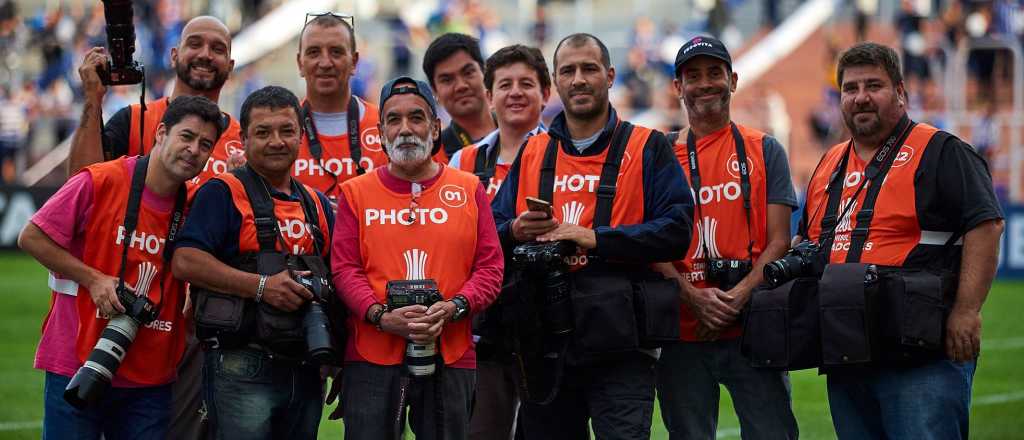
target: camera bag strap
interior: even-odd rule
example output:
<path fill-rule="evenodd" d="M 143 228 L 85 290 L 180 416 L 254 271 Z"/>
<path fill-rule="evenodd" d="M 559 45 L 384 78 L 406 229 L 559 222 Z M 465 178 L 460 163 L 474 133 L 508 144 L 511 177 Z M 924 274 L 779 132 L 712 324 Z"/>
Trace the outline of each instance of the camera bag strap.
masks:
<path fill-rule="evenodd" d="M 751 195 L 752 187 L 750 181 L 750 175 L 744 141 L 735 123 L 730 123 L 732 137 L 733 137 L 740 177 L 740 186 L 744 210 L 747 219 L 748 239 L 748 260 L 753 261 L 752 251 L 754 243 L 753 235 L 751 231 Z M 700 218 L 701 203 L 700 198 L 701 178 L 699 168 L 699 158 L 696 146 L 696 138 L 692 130 L 688 130 L 687 137 L 688 164 L 690 173 L 691 187 L 697 196 L 695 203 L 697 210 L 698 218 Z M 705 258 L 711 258 L 705 239 L 700 241 L 704 249 Z M 670 139 L 673 145 L 676 139 Z M 678 132 L 674 132 L 676 136 L 678 139 Z"/>
<path fill-rule="evenodd" d="M 308 142 L 308 146 L 311 154 L 321 169 L 334 178 L 334 183 L 324 192 L 330 194 L 339 183 L 337 174 L 329 170 L 323 161 L 323 146 L 318 134 L 313 118 L 313 112 L 308 101 L 303 104 L 302 111 L 303 126 Z M 355 95 L 350 95 L 346 116 L 347 122 L 347 132 L 349 143 L 350 157 L 358 175 L 362 175 L 366 172 L 361 163 L 361 144 L 359 134 L 359 105 Z"/>
<path fill-rule="evenodd" d="M 485 188 L 489 185 L 490 180 L 495 174 L 496 167 L 501 148 L 500 139 L 500 135 L 495 137 L 493 144 L 489 146 L 489 150 L 483 155 L 484 151 L 478 151 L 475 159 L 473 172 L 478 177 Z"/>
<path fill-rule="evenodd" d="M 612 207 L 616 191 L 616 185 L 622 158 L 624 154 L 629 137 L 633 129 L 633 125 L 626 121 L 621 121 L 616 127 L 609 144 L 598 185 L 593 227 L 609 226 L 611 217 Z M 558 147 L 558 141 L 554 136 L 550 136 L 542 163 L 539 182 L 538 194 L 539 198 L 549 202 L 553 202 L 554 177 L 556 166 Z"/>
<path fill-rule="evenodd" d="M 138 220 L 150 156 L 146 155 L 137 157 L 132 175 L 128 200 L 123 225 L 123 243 L 121 261 L 118 276 L 118 289 L 123 290 L 125 285 L 124 276 L 127 264 L 128 253 L 132 236 L 138 224 Z M 167 265 L 173 254 L 174 244 L 184 218 L 184 212 L 187 196 L 184 184 L 181 184 L 177 192 L 174 206 L 171 216 L 167 236 L 163 244 L 161 276 L 167 275 Z M 162 301 L 163 290 L 161 288 L 161 300 L 156 303 L 157 308 Z"/>

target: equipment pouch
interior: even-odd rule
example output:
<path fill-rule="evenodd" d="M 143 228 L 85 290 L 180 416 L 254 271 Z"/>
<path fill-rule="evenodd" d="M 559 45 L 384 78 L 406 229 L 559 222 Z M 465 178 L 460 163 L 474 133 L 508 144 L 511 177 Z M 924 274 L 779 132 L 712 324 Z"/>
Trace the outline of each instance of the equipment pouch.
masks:
<path fill-rule="evenodd" d="M 874 266 L 861 263 L 829 264 L 823 273 L 819 286 L 822 356 L 823 366 L 838 366 L 869 363 L 872 359 L 873 329 L 871 299 L 876 295 L 878 283 Z"/>
<path fill-rule="evenodd" d="M 230 348 L 244 345 L 253 326 L 255 314 L 251 311 L 253 303 L 239 297 L 203 289 L 193 285 L 191 294 L 195 312 L 196 337 L 200 340 L 207 340 L 216 337 L 219 347 Z"/>
<path fill-rule="evenodd" d="M 944 339 L 947 319 L 956 295 L 957 280 L 952 273 L 937 273 L 925 270 L 903 269 L 888 269 L 881 272 L 881 289 L 878 320 L 883 351 L 878 358 L 886 361 L 900 363 L 939 359 L 944 357 Z"/>
<path fill-rule="evenodd" d="M 574 345 L 581 358 L 599 358 L 603 356 L 632 351 L 640 347 L 634 300 L 633 284 L 627 274 L 602 267 L 596 271 L 592 266 L 582 270 L 572 273 L 572 299 L 574 319 Z"/>
<path fill-rule="evenodd" d="M 305 331 L 302 324 L 302 312 L 304 308 L 294 312 L 287 312 L 276 308 L 265 302 L 256 304 L 256 340 L 262 344 L 273 353 L 288 357 L 302 358 L 306 347 L 305 338 Z M 257 257 L 257 272 L 263 275 L 274 275 L 289 267 L 295 270 L 305 270 L 304 266 L 299 265 L 294 258 L 290 259 L 286 254 L 274 252 L 260 252 Z"/>
<path fill-rule="evenodd" d="M 821 363 L 821 334 L 818 307 L 818 279 L 811 277 L 794 279 L 773 289 L 759 287 L 754 290 L 745 312 L 745 319 L 740 343 L 741 353 L 748 358 L 752 367 L 773 370 L 792 371 L 819 367 Z"/>
<path fill-rule="evenodd" d="M 642 348 L 656 348 L 668 343 L 673 343 L 678 341 L 680 337 L 680 310 L 679 287 L 678 282 L 665 278 L 656 272 L 649 272 L 633 282 L 634 302 L 637 314 L 636 318 L 639 332 L 640 344 Z"/>

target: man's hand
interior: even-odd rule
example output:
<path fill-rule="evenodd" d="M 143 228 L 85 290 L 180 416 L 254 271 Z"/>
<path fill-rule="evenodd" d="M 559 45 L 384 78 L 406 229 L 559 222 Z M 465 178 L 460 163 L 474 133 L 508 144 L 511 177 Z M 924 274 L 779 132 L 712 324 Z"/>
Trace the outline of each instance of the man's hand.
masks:
<path fill-rule="evenodd" d="M 426 316 L 427 307 L 420 305 L 411 305 L 392 310 L 390 310 L 382 315 L 380 321 L 380 326 L 383 331 L 399 336 L 405 339 L 410 339 L 410 330 L 409 325 L 412 320 Z"/>
<path fill-rule="evenodd" d="M 241 167 L 245 165 L 246 161 L 243 151 L 239 150 L 235 150 L 230 153 L 227 162 L 227 172 Z"/>
<path fill-rule="evenodd" d="M 726 295 L 719 298 L 725 302 L 734 309 L 741 312 L 743 308 L 749 300 L 752 293 L 752 289 L 743 287 L 739 284 L 724 294 Z"/>
<path fill-rule="evenodd" d="M 439 301 L 431 305 L 427 310 L 426 315 L 430 315 L 434 314 L 439 310 L 445 313 L 444 314 L 441 319 L 445 321 L 450 321 L 454 315 L 457 307 L 456 307 L 455 303 L 449 300 L 450 301 Z"/>
<path fill-rule="evenodd" d="M 333 366 L 324 365 L 320 367 L 321 381 L 331 377 L 331 384 L 325 399 L 325 406 L 332 405 L 337 398 L 339 403 L 329 415 L 328 420 L 337 420 L 343 418 L 343 409 L 340 398 L 339 399 L 342 389 L 342 368 Z"/>
<path fill-rule="evenodd" d="M 717 288 L 695 288 L 683 289 L 681 296 L 684 301 L 691 306 L 691 309 L 702 324 L 712 331 L 721 331 L 733 323 L 740 312 L 726 301 L 734 300 L 731 296 Z"/>
<path fill-rule="evenodd" d="M 972 360 L 978 356 L 981 346 L 981 330 L 982 322 L 980 312 L 967 308 L 954 306 L 947 321 L 946 340 L 946 353 L 952 360 L 960 362 Z"/>
<path fill-rule="evenodd" d="M 536 240 L 542 242 L 565 240 L 569 240 L 575 242 L 580 248 L 587 249 L 593 249 L 597 246 L 595 233 L 593 229 L 585 228 L 578 225 L 568 223 L 564 223 L 557 226 L 554 230 L 537 237 Z"/>
<path fill-rule="evenodd" d="M 85 98 L 101 101 L 105 95 L 107 88 L 102 82 L 98 71 L 108 69 L 108 57 L 106 49 L 102 47 L 92 47 L 86 54 L 81 65 L 78 70 L 82 83 Z"/>
<path fill-rule="evenodd" d="M 118 284 L 118 278 L 109 276 L 104 274 L 100 274 L 91 282 L 86 286 L 95 305 L 102 315 L 107 316 L 111 316 L 118 313 L 123 313 L 125 309 L 117 297 L 116 291 Z M 130 286 L 126 285 L 127 288 L 134 291 Z"/>
<path fill-rule="evenodd" d="M 439 337 L 443 329 L 446 318 L 454 313 L 454 304 L 446 301 L 442 301 L 431 306 L 423 316 L 410 320 L 408 327 L 410 331 L 409 335 L 409 339 L 417 344 L 429 344 Z M 450 314 L 447 306 L 442 303 L 446 303 L 451 306 Z"/>
<path fill-rule="evenodd" d="M 538 236 L 547 233 L 556 229 L 558 222 L 552 217 L 549 218 L 545 213 L 534 211 L 524 211 L 514 220 L 511 226 L 511 231 L 514 239 L 519 242 L 528 242 L 536 240 Z"/>
<path fill-rule="evenodd" d="M 307 301 L 312 299 L 312 294 L 301 285 L 292 279 L 287 270 L 278 273 L 268 278 L 263 292 L 262 301 L 267 303 L 276 308 L 288 312 L 295 311 Z"/>
<path fill-rule="evenodd" d="M 695 332 L 695 335 L 698 341 L 713 341 L 717 340 L 721 332 L 716 330 L 712 330 L 706 326 L 703 322 L 698 322 Z"/>

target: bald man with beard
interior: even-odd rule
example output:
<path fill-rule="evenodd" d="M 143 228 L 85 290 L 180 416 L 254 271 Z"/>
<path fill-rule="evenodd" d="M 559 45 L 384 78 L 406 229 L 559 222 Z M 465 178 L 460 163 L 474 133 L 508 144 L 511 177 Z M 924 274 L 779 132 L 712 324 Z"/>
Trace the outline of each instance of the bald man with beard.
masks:
<path fill-rule="evenodd" d="M 189 21 L 184 27 L 179 45 L 170 49 L 170 64 L 177 75 L 171 96 L 148 102 L 144 107 L 139 104 L 126 106 L 113 115 L 107 123 L 103 125 L 102 106 L 107 87 L 101 83 L 99 71 L 109 68 L 109 55 L 104 47 L 95 47 L 88 51 L 79 70 L 83 86 L 85 101 L 78 128 L 72 137 L 68 163 L 69 177 L 88 165 L 126 155 L 147 154 L 152 147 L 157 125 L 169 102 L 180 96 L 203 96 L 217 104 L 222 88 L 235 65 L 231 55 L 231 39 L 229 30 L 219 19 L 209 16 L 200 16 Z M 227 128 L 222 134 L 202 172 L 189 183 L 190 195 L 202 183 L 217 174 L 227 171 L 229 163 L 238 167 L 243 159 L 238 121 L 225 113 L 222 121 Z"/>
<path fill-rule="evenodd" d="M 146 154 L 152 148 L 158 124 L 170 102 L 181 96 L 203 96 L 216 103 L 234 65 L 231 55 L 231 38 L 229 30 L 219 19 L 209 16 L 199 16 L 189 21 L 183 28 L 179 44 L 171 49 L 169 56 L 176 80 L 171 95 L 146 103 L 145 110 L 138 103 L 124 107 L 103 124 L 101 107 L 108 88 L 101 83 L 98 71 L 109 67 L 109 56 L 105 48 L 95 46 L 87 53 L 79 70 L 83 85 L 85 101 L 79 126 L 72 138 L 68 164 L 68 176 L 73 175 L 86 166 L 126 155 L 130 156 Z M 202 360 L 199 344 L 190 327 L 186 348 L 179 366 L 178 377 L 172 388 L 172 414 L 167 439 L 197 439 L 206 437 L 205 412 L 200 394 Z M 215 145 L 202 171 L 194 178 L 186 182 L 190 198 L 202 183 L 215 175 L 244 164 L 239 122 L 222 111 L 222 126 L 226 127 Z"/>

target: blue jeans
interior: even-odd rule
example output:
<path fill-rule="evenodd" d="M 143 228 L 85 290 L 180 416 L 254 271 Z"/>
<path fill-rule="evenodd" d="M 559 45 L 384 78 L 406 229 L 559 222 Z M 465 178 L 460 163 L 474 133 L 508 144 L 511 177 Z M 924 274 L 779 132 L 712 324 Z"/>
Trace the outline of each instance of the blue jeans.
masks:
<path fill-rule="evenodd" d="M 401 379 L 407 375 L 405 365 L 384 366 L 363 362 L 346 362 L 343 371 L 343 390 L 341 401 L 344 411 L 345 439 L 396 440 L 396 425 L 405 426 L 395 417 L 400 414 L 404 421 L 406 408 L 398 408 Z M 446 368 L 426 378 L 411 379 L 408 384 L 405 404 L 408 408 L 408 423 L 416 438 L 422 440 L 438 440 L 437 423 L 438 405 L 440 401 L 443 420 L 443 440 L 465 440 L 468 435 L 472 397 L 477 373 L 470 369 Z M 440 380 L 440 394 L 436 391 Z"/>
<path fill-rule="evenodd" d="M 963 362 L 941 360 L 910 368 L 894 368 L 876 369 L 860 374 L 829 374 L 827 381 L 829 403 L 835 429 L 839 439 L 968 439 L 968 424 L 972 384 L 977 361 Z"/>
<path fill-rule="evenodd" d="M 67 439 L 98 440 L 103 436 L 106 440 L 133 439 L 163 439 L 166 433 L 170 417 L 171 395 L 171 385 L 139 388 L 108 388 L 97 404 L 80 411 L 64 401 L 63 392 L 72 378 L 46 371 L 44 385 L 44 416 L 42 436 L 43 440 L 54 439 Z"/>
<path fill-rule="evenodd" d="M 318 367 L 273 358 L 267 353 L 257 348 L 241 348 L 237 349 L 214 349 L 206 351 L 203 369 L 203 395 L 208 411 L 210 431 L 215 439 L 307 439 L 316 437 L 323 404 L 323 386 Z"/>
<path fill-rule="evenodd" d="M 715 439 L 719 412 L 720 384 L 725 386 L 733 400 L 743 439 L 797 439 L 798 427 L 791 405 L 790 387 L 787 373 L 752 368 L 740 352 L 738 339 L 702 342 L 681 342 L 664 345 L 657 366 L 657 388 L 662 417 L 671 439 Z"/>

